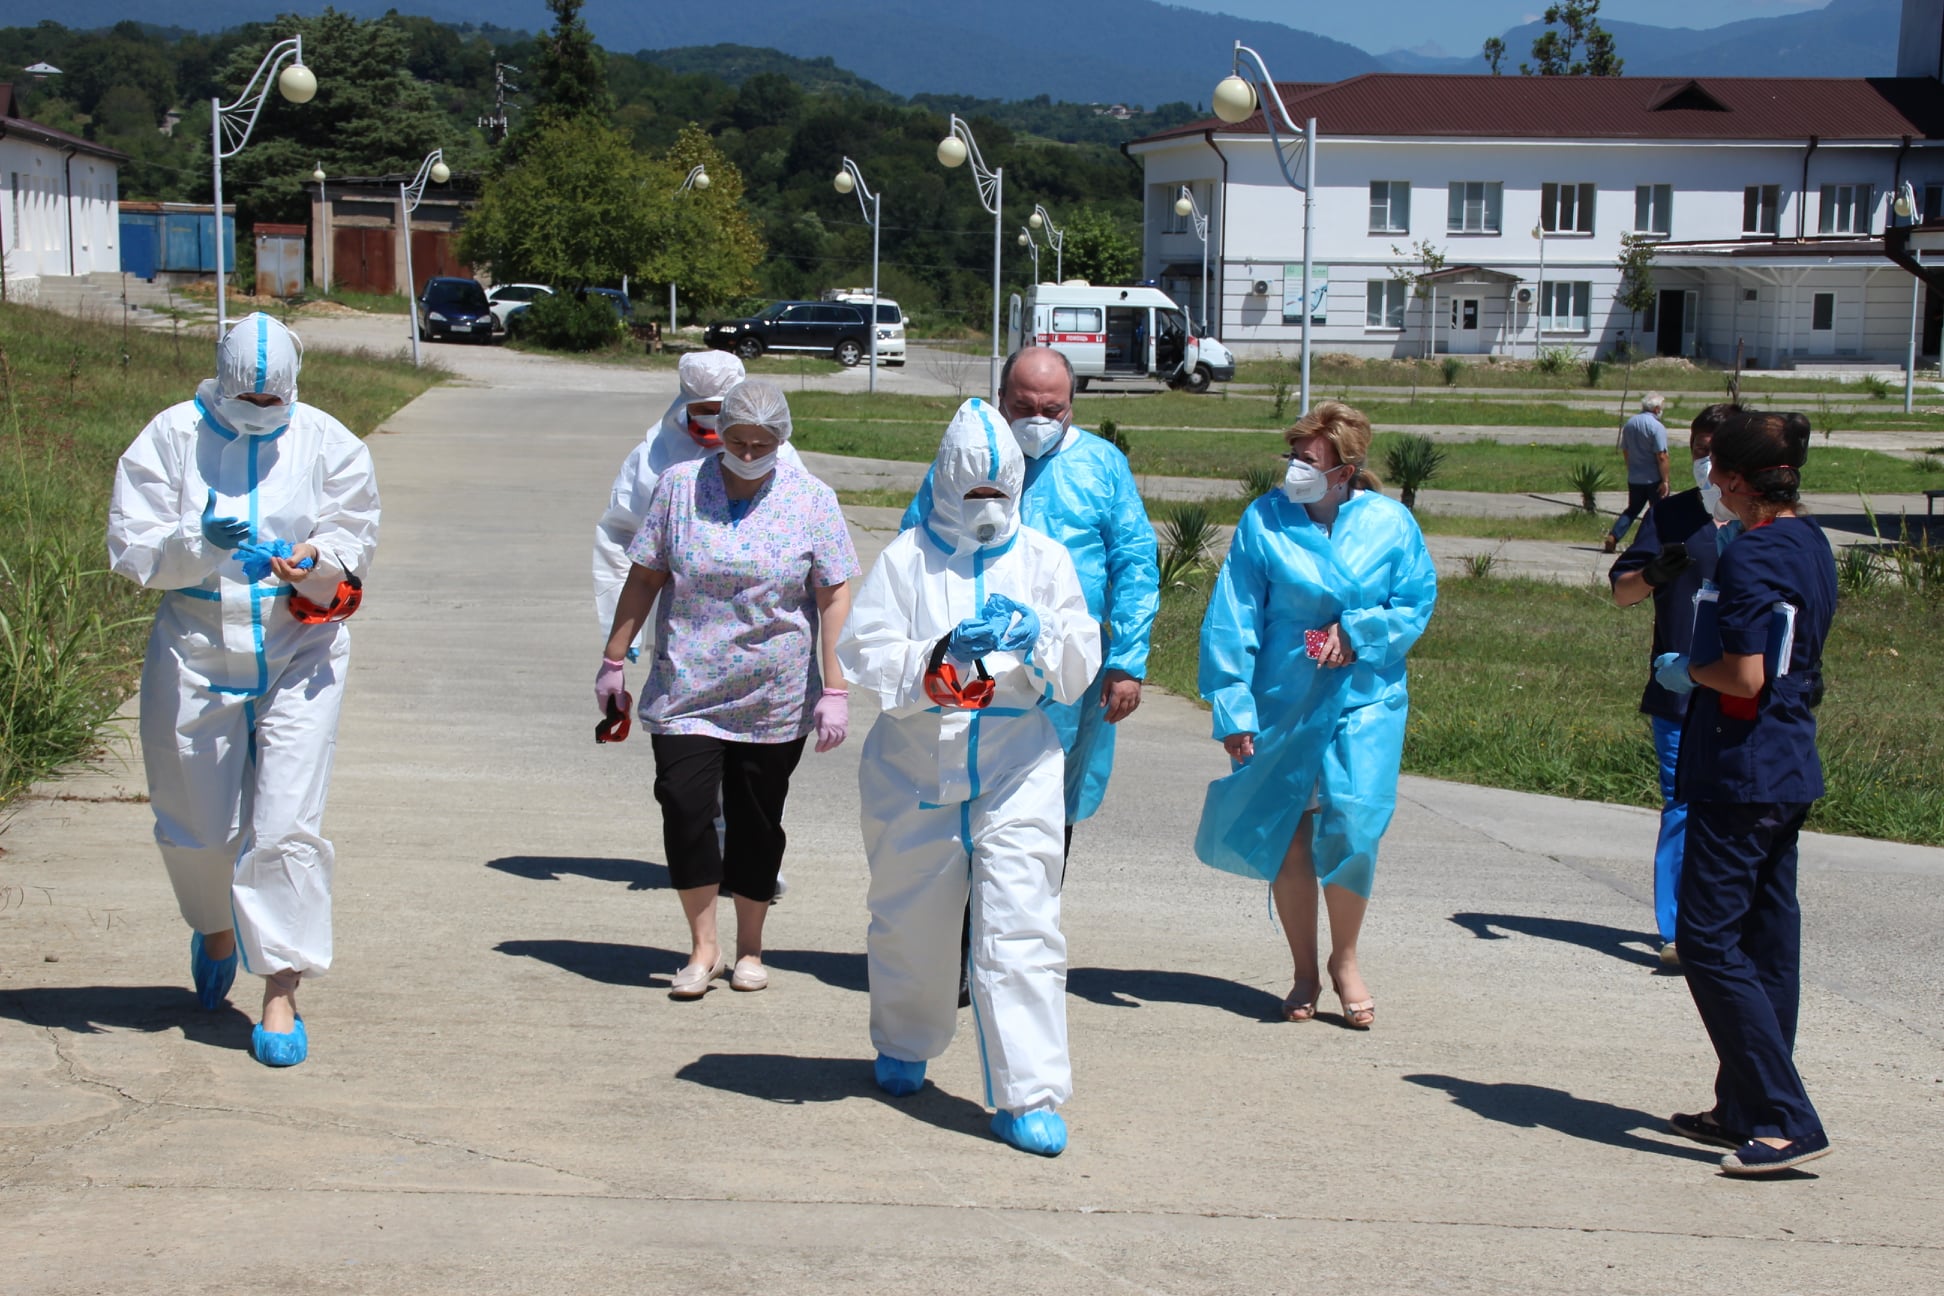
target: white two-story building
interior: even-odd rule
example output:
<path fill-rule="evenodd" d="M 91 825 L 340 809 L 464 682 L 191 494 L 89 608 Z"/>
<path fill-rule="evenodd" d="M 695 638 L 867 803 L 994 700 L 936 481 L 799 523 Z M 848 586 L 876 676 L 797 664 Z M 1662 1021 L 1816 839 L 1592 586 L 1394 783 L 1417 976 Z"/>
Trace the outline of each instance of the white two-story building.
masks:
<path fill-rule="evenodd" d="M 13 86 L 0 83 L 0 249 L 7 295 L 18 301 L 36 297 L 41 276 L 78 276 L 120 269 L 118 170 L 126 155 L 89 140 L 17 116 Z"/>
<path fill-rule="evenodd" d="M 1876 79 L 1698 78 L 1550 78 L 1373 74 L 1334 83 L 1279 86 L 1292 118 L 1316 120 L 1312 349 L 1382 357 L 1472 353 L 1519 357 L 1564 344 L 1591 358 L 1629 342 L 1647 351 L 1763 366 L 1850 362 L 1903 363 L 1917 305 L 1921 352 L 1935 356 L 1943 302 L 1886 257 L 1882 238 L 1900 182 L 1912 182 L 1926 217 L 1944 213 L 1944 87 L 1930 74 Z M 1296 354 L 1302 317 L 1303 195 L 1286 183 L 1261 115 L 1231 127 L 1213 118 L 1146 137 L 1127 146 L 1146 171 L 1145 271 L 1242 357 Z M 1654 301 L 1639 315 L 1616 303 L 1623 233 L 1651 237 Z M 1173 206 L 1184 183 L 1208 217 L 1209 303 L 1201 303 L 1202 242 Z M 1443 269 L 1408 285 L 1401 273 L 1424 270 L 1421 243 L 1443 257 Z"/>

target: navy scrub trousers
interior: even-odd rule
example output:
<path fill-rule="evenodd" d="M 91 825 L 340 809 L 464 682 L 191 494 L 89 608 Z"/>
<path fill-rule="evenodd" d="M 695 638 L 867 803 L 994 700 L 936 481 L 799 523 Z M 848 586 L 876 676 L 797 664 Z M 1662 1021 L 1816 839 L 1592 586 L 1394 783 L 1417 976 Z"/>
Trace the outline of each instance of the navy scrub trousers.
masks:
<path fill-rule="evenodd" d="M 1792 1058 L 1798 1014 L 1801 941 L 1796 885 L 1798 836 L 1810 806 L 1824 791 L 1813 710 L 1820 696 L 1821 653 L 1836 606 L 1836 572 L 1827 540 L 1814 520 L 1783 517 L 1733 539 L 1717 561 L 1721 653 L 1765 656 L 1765 684 L 1757 699 L 1734 699 L 1702 686 L 1693 692 L 1681 742 L 1679 788 L 1688 805 L 1676 938 L 1689 989 L 1718 1057 L 1715 1119 L 1735 1137 L 1799 1139 L 1823 1130 Z M 1780 671 L 1778 606 L 1786 602 L 1795 610 L 1788 671 Z"/>

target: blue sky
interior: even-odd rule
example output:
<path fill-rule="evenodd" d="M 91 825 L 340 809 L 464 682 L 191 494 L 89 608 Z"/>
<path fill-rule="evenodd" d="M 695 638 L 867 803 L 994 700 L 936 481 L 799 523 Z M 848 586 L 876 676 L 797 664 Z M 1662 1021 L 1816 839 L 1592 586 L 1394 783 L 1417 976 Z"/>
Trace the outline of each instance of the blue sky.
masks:
<path fill-rule="evenodd" d="M 1546 6 L 1545 0 L 1388 0 L 1380 4 L 1345 3 L 1341 0 L 1168 0 L 1184 7 L 1275 21 L 1342 40 L 1374 53 L 1433 45 L 1449 56 L 1476 53 L 1485 38 L 1539 16 Z M 1828 0 L 1710 0 L 1704 5 L 1692 0 L 1603 0 L 1601 17 L 1667 26 L 1711 27 L 1746 18 L 1796 13 L 1824 7 Z"/>

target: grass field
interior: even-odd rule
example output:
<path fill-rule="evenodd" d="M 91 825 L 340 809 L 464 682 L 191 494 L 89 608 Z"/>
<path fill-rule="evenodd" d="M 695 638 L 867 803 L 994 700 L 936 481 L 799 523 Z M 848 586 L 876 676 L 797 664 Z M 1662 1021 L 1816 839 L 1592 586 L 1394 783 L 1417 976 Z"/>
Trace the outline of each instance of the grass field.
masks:
<path fill-rule="evenodd" d="M 97 724 L 118 705 L 134 679 L 153 596 L 105 570 L 104 532 L 108 497 L 117 458 L 156 412 L 192 395 L 197 381 L 214 371 L 209 341 L 118 329 L 24 306 L 0 304 L 0 804 L 32 779 L 85 752 Z M 409 363 L 319 351 L 307 357 L 300 382 L 301 398 L 331 412 L 362 436 L 437 379 L 438 369 L 414 370 Z"/>
<path fill-rule="evenodd" d="M 1446 579 L 1428 632 L 1410 658 L 1411 715 L 1404 758 L 1405 771 L 1489 786 L 1645 806 L 1659 805 L 1648 722 L 1636 710 L 1645 679 L 1651 619 L 1647 608 L 1615 609 L 1603 588 L 1508 580 Z M 1936 778 L 1934 753 L 1944 749 L 1944 656 L 1934 650 L 1944 632 L 1944 601 L 1890 590 L 1851 599 L 1840 608 L 1824 658 L 1827 698 L 1818 715 L 1829 794 L 1812 811 L 1809 827 L 1822 831 L 1944 846 L 1944 785 Z M 1155 632 L 1149 679 L 1174 692 L 1196 697 L 1195 674 L 1205 585 L 1166 595 Z"/>
<path fill-rule="evenodd" d="M 1624 364 L 1602 363 L 1598 383 L 1586 384 L 1583 361 L 1549 374 L 1527 359 L 1458 361 L 1454 386 L 1459 389 L 1580 388 L 1588 392 L 1659 391 L 1703 394 L 1707 400 L 1724 399 L 1729 372 L 1715 367 L 1658 363 L 1636 364 L 1630 375 Z M 1442 356 L 1429 360 L 1364 359 L 1338 354 L 1312 356 L 1312 387 L 1346 385 L 1445 388 Z M 1741 379 L 1742 396 L 1760 403 L 1765 398 L 1827 393 L 1853 399 L 1901 399 L 1901 382 L 1871 384 L 1858 380 L 1794 377 L 1780 371 L 1744 370 Z M 1237 381 L 1268 384 L 1280 379 L 1294 381 L 1299 363 L 1294 355 L 1280 359 L 1241 361 L 1237 367 Z"/>

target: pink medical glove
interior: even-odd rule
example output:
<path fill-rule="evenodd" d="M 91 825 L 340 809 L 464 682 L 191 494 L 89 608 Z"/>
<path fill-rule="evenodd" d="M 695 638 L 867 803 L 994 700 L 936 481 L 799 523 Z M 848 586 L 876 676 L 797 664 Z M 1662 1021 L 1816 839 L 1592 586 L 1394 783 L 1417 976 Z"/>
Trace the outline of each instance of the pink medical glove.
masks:
<path fill-rule="evenodd" d="M 595 680 L 595 692 L 598 712 L 604 715 L 608 712 L 610 700 L 620 698 L 624 690 L 625 662 L 603 658 Z"/>
<path fill-rule="evenodd" d="M 817 742 L 814 749 L 817 753 L 824 753 L 834 749 L 845 741 L 848 731 L 848 691 L 826 688 L 813 710 L 813 719 L 817 733 Z"/>

